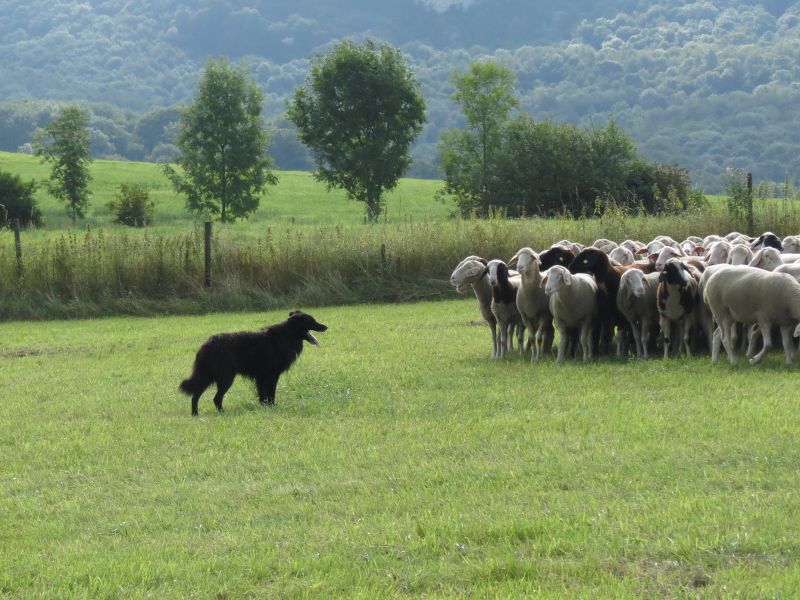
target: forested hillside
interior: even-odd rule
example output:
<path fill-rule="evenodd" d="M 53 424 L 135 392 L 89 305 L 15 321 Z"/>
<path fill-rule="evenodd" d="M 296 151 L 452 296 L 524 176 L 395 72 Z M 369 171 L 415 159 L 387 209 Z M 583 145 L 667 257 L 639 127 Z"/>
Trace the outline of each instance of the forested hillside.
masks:
<path fill-rule="evenodd" d="M 174 0 L 102 1 L 6 0 L 0 22 L 0 149 L 15 150 L 29 141 L 34 129 L 47 121 L 59 102 L 80 100 L 92 103 L 93 150 L 97 156 L 120 156 L 140 160 L 169 159 L 177 105 L 191 101 L 206 57 L 222 55 L 247 62 L 267 95 L 265 113 L 274 128 L 272 153 L 282 168 L 309 168 L 308 158 L 283 118 L 286 98 L 306 77 L 309 57 L 342 36 L 373 37 L 403 48 L 423 86 L 429 122 L 415 149 L 414 175 L 435 175 L 435 147 L 442 129 L 461 126 L 460 115 L 450 99 L 449 75 L 473 61 L 490 57 L 506 62 L 516 74 L 522 109 L 538 119 L 603 125 L 611 116 L 629 133 L 647 159 L 687 165 L 694 182 L 718 190 L 726 166 L 741 166 L 753 171 L 758 180 L 800 179 L 800 2 L 715 0 L 698 2 L 614 0 L 598 3 L 585 0 L 549 0 L 533 3 L 522 0 L 399 0 L 393 3 L 375 3 L 368 0 L 333 0 L 322 3 L 305 0 L 215 0 L 197 5 Z"/>

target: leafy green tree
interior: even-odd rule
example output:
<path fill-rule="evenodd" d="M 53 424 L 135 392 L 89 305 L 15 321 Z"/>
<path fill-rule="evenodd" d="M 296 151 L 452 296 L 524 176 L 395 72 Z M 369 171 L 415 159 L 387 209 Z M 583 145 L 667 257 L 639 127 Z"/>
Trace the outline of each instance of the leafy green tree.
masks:
<path fill-rule="evenodd" d="M 51 165 L 51 174 L 47 188 L 50 194 L 65 203 L 74 225 L 78 217 L 83 218 L 89 201 L 90 192 L 88 187 L 91 177 L 89 172 L 91 139 L 88 127 L 89 121 L 87 110 L 73 104 L 64 108 L 57 117 L 47 123 L 34 139 L 34 154 Z"/>
<path fill-rule="evenodd" d="M 141 184 L 135 184 L 121 183 L 115 198 L 106 205 L 115 216 L 114 221 L 120 224 L 135 227 L 144 227 L 153 223 L 155 212 L 155 203 L 150 197 L 147 187 Z"/>
<path fill-rule="evenodd" d="M 442 135 L 439 150 L 441 161 L 445 175 L 445 193 L 454 196 L 463 213 L 475 212 L 484 216 L 491 207 L 497 205 L 497 197 L 494 191 L 495 162 L 501 145 L 503 127 L 513 109 L 519 105 L 514 93 L 515 77 L 512 71 L 504 65 L 489 61 L 472 63 L 465 73 L 454 73 L 450 81 L 456 90 L 451 97 L 460 106 L 466 121 L 466 129 L 445 131 Z"/>
<path fill-rule="evenodd" d="M 419 134 L 425 121 L 425 104 L 419 90 L 419 84 L 407 66 L 403 54 L 385 43 L 379 46 L 368 40 L 362 46 L 350 41 L 339 42 L 328 54 L 315 56 L 312 60 L 308 86 L 297 87 L 289 106 L 288 119 L 298 127 L 300 140 L 312 150 L 317 168 L 314 177 L 332 187 L 344 189 L 349 198 L 365 202 L 367 218 L 371 223 L 380 217 L 384 191 L 393 189 L 411 163 L 410 146 Z"/>
<path fill-rule="evenodd" d="M 223 223 L 246 217 L 258 208 L 260 194 L 278 181 L 271 171 L 271 161 L 265 154 L 268 143 L 268 136 L 261 117 L 264 95 L 242 66 L 233 67 L 224 59 L 207 61 L 195 101 L 181 113 L 179 130 L 175 142 L 181 154 L 176 160 L 179 170 L 167 164 L 163 170 L 177 191 L 187 196 L 186 206 L 192 212 L 202 215 L 217 215 Z"/>
<path fill-rule="evenodd" d="M 0 171 L 0 227 L 9 226 L 14 219 L 19 219 L 21 227 L 42 226 L 42 214 L 37 205 L 34 195 L 36 187 L 35 181 L 23 182 L 20 176 Z"/>

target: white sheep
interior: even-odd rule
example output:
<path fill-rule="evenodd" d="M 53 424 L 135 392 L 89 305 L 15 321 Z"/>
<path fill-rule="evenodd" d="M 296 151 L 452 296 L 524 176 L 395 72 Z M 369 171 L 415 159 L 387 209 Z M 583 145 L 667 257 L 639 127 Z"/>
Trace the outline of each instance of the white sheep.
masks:
<path fill-rule="evenodd" d="M 510 339 L 516 329 L 520 355 L 524 350 L 523 342 L 524 328 L 520 314 L 516 304 L 516 295 L 521 283 L 520 275 L 511 275 L 504 261 L 495 258 L 487 263 L 487 271 L 489 282 L 492 287 L 492 312 L 497 319 L 498 329 L 498 358 L 505 356 L 506 351 L 514 349 Z"/>
<path fill-rule="evenodd" d="M 608 252 L 610 260 L 615 261 L 619 265 L 629 265 L 635 263 L 635 257 L 632 251 L 627 248 L 622 246 L 619 246 Z"/>
<path fill-rule="evenodd" d="M 796 235 L 787 235 L 782 241 L 783 252 L 788 253 L 800 253 L 800 236 Z"/>
<path fill-rule="evenodd" d="M 607 254 L 608 254 L 614 249 L 618 247 L 617 243 L 611 240 L 605 238 L 601 238 L 594 241 L 591 246 L 601 250 Z"/>
<path fill-rule="evenodd" d="M 790 261 L 785 261 L 778 249 L 771 247 L 763 247 L 754 253 L 748 266 L 768 271 L 773 271 L 776 267 Z"/>
<path fill-rule="evenodd" d="M 518 310 L 529 335 L 529 342 L 533 341 L 531 356 L 532 361 L 540 359 L 542 355 L 550 353 L 552 346 L 554 333 L 548 298 L 540 284 L 542 278 L 539 267 L 539 258 L 537 253 L 529 247 L 523 247 L 507 263 L 507 267 L 513 267 L 520 273 L 521 283 L 517 292 L 516 301 Z"/>
<path fill-rule="evenodd" d="M 749 246 L 744 244 L 737 244 L 732 246 L 728 254 L 727 264 L 734 265 L 746 265 L 750 263 L 753 257 L 753 253 Z"/>
<path fill-rule="evenodd" d="M 736 362 L 735 351 L 737 324 L 757 325 L 763 338 L 763 346 L 760 352 L 750 358 L 750 364 L 757 364 L 772 346 L 771 332 L 773 325 L 780 328 L 787 365 L 792 363 L 794 352 L 792 337 L 800 336 L 800 283 L 786 273 L 776 273 L 744 266 L 728 266 L 712 274 L 707 280 L 704 291 L 704 299 L 709 306 L 718 325 L 712 349 L 712 361 L 717 363 L 719 356 L 719 343 L 723 344 L 732 365 Z"/>
<path fill-rule="evenodd" d="M 673 258 L 683 259 L 686 256 L 684 252 L 671 246 L 666 246 L 657 253 L 648 257 L 651 263 L 653 263 L 655 271 L 661 271 L 664 267 L 667 261 Z"/>
<path fill-rule="evenodd" d="M 706 247 L 706 251 L 704 259 L 708 266 L 720 264 L 726 264 L 732 247 L 730 243 L 726 240 L 720 240 L 709 243 Z"/>
<path fill-rule="evenodd" d="M 487 277 L 487 261 L 480 257 L 472 255 L 463 259 L 451 274 L 450 281 L 459 293 L 464 293 L 468 287 L 472 288 L 477 299 L 479 311 L 490 328 L 492 340 L 492 358 L 497 358 L 499 350 L 497 335 L 497 320 L 491 310 L 492 296 L 492 288 Z"/>
<path fill-rule="evenodd" d="M 797 262 L 793 263 L 788 263 L 780 265 L 775 268 L 773 272 L 778 273 L 785 273 L 790 275 L 796 279 L 796 280 L 800 281 L 800 263 Z"/>
<path fill-rule="evenodd" d="M 584 273 L 571 274 L 568 269 L 559 265 L 554 265 L 547 272 L 542 282 L 546 293 L 550 298 L 550 309 L 560 336 L 556 362 L 561 363 L 565 360 L 571 330 L 578 330 L 580 344 L 582 349 L 584 363 L 592 357 L 592 327 L 598 312 L 597 291 L 597 284 L 592 276 Z"/>
<path fill-rule="evenodd" d="M 651 327 L 658 322 L 658 314 L 656 302 L 656 292 L 660 273 L 655 272 L 647 274 L 638 269 L 632 269 L 623 273 L 620 280 L 620 285 L 617 295 L 617 306 L 630 324 L 636 346 L 637 357 L 648 359 L 648 349 Z"/>

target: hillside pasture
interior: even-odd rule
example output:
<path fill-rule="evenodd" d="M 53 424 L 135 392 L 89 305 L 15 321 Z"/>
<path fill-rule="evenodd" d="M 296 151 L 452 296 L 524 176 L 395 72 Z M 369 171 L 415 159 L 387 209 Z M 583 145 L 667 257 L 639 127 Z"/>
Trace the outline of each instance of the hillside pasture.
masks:
<path fill-rule="evenodd" d="M 777 353 L 755 368 L 711 365 L 708 357 L 675 360 L 570 362 L 557 368 L 550 359 L 534 365 L 523 359 L 491 360 L 489 335 L 470 296 L 445 302 L 308 309 L 330 328 L 279 383 L 277 405 L 269 410 L 258 405 L 252 385 L 238 379 L 226 398 L 226 413 L 216 414 L 209 394 L 200 401 L 200 418 L 191 418 L 189 400 L 175 389 L 189 370 L 197 346 L 211 333 L 255 328 L 285 318 L 286 312 L 0 324 L 0 384 L 3 388 L 0 545 L 3 549 L 0 598 L 128 597 L 225 598 L 296 596 L 370 598 L 408 595 L 436 597 L 789 597 L 800 587 L 800 523 L 797 470 L 800 463 L 797 370 L 784 368 Z"/>

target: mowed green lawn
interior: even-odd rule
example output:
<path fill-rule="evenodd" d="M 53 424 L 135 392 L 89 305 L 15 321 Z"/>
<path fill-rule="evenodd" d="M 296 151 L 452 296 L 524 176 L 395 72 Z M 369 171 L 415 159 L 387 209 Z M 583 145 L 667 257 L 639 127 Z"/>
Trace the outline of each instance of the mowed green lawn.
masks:
<path fill-rule="evenodd" d="M 709 359 L 555 365 L 549 360 L 533 366 L 519 358 L 491 361 L 488 329 L 480 323 L 472 297 L 437 303 L 310 309 L 329 328 L 280 382 L 275 408 L 259 407 L 252 385 L 239 379 L 225 399 L 226 414 L 215 413 L 209 394 L 201 399 L 199 419 L 190 417 L 190 400 L 176 392 L 201 341 L 214 332 L 255 328 L 284 318 L 286 312 L 193 317 L 0 324 L 0 386 L 5 394 L 0 420 L 0 549 L 0 596 L 8 598 L 227 598 L 297 596 L 364 598 L 411 595 L 435 597 L 519 597 L 541 592 L 544 597 L 792 597 L 800 587 L 800 415 L 797 392 L 798 371 L 784 368 L 777 354 L 758 367 L 711 365 Z"/>

